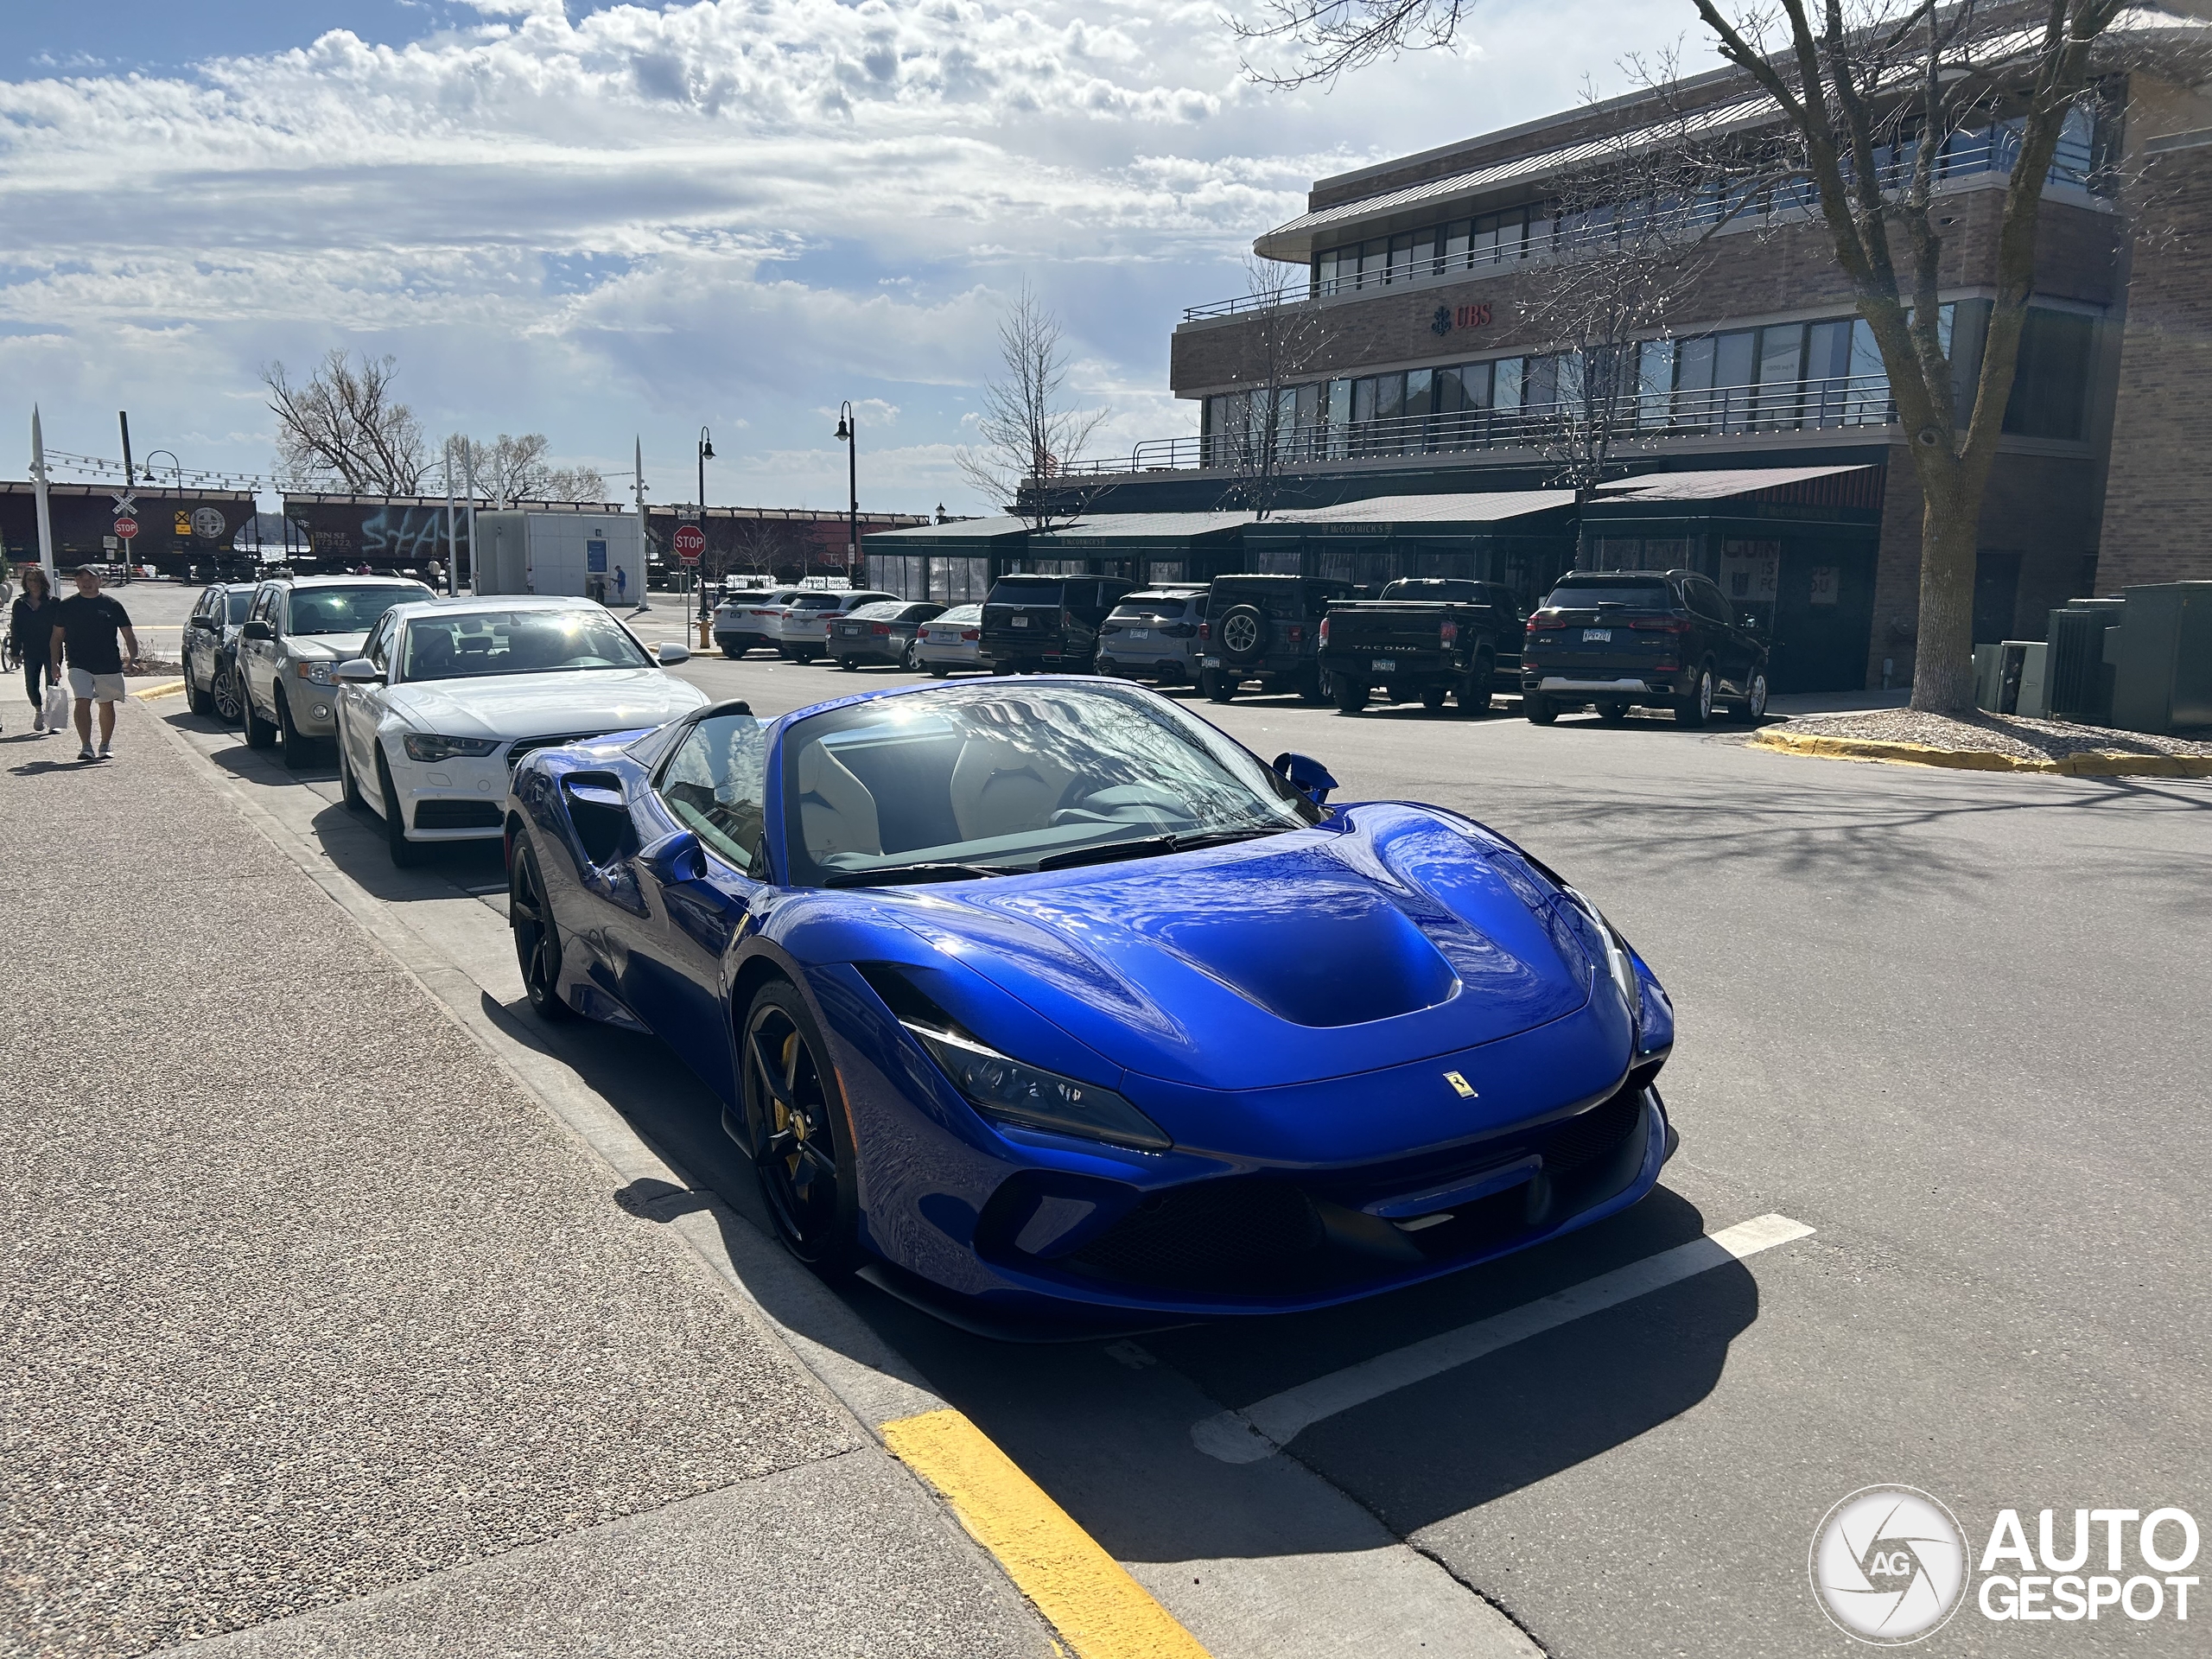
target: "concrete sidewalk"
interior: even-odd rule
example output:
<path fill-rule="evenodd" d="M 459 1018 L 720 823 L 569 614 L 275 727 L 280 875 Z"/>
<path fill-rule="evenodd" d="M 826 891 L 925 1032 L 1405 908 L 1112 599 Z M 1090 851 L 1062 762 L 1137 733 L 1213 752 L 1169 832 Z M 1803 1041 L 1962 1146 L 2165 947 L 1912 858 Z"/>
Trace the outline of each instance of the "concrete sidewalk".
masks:
<path fill-rule="evenodd" d="M 5 869 L 8 1064 L 0 1076 L 0 1302 L 10 1316 L 0 1371 L 0 1654 L 134 1654 L 242 1631 L 196 1650 L 269 1654 L 1035 1654 L 1051 1651 L 1041 1622 L 924 1491 L 802 1367 L 772 1327 L 655 1223 L 616 1202 L 621 1185 L 405 970 L 194 772 L 142 707 L 128 705 L 111 763 L 78 766 L 69 739 L 0 738 L 0 818 L 13 855 Z"/>

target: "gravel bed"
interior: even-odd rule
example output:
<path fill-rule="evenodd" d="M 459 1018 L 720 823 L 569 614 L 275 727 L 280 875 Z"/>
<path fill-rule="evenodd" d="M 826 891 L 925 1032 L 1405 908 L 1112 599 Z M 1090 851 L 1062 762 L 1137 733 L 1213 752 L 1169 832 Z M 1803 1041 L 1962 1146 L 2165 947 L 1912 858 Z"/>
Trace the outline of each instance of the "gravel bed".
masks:
<path fill-rule="evenodd" d="M 1942 749 L 1992 751 L 2024 759 L 2058 759 L 2087 753 L 2142 754 L 2212 755 L 2212 741 L 2119 730 L 2063 721 L 1980 712 L 1961 719 L 1909 709 L 1891 709 L 1843 714 L 1800 716 L 1789 720 L 1782 729 L 1790 735 L 1811 735 L 1917 744 Z"/>

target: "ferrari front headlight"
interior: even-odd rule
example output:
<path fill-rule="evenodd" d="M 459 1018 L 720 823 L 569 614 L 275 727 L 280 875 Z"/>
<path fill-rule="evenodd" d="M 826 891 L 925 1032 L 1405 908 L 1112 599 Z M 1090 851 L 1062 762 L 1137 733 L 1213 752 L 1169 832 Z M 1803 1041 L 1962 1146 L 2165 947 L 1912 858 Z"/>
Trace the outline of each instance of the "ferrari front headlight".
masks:
<path fill-rule="evenodd" d="M 903 1022 L 943 1069 L 956 1088 L 984 1116 L 1003 1123 L 1148 1150 L 1169 1149 L 1173 1141 L 1138 1109 L 1116 1092 L 1016 1060 L 962 1034 L 929 1027 L 910 1020 Z"/>
<path fill-rule="evenodd" d="M 1588 899 L 1571 887 L 1562 887 L 1562 892 L 1592 921 L 1604 946 L 1608 970 L 1632 1018 L 1640 1027 L 1643 1013 L 1640 981 L 1636 971 L 1631 949 L 1620 933 Z"/>

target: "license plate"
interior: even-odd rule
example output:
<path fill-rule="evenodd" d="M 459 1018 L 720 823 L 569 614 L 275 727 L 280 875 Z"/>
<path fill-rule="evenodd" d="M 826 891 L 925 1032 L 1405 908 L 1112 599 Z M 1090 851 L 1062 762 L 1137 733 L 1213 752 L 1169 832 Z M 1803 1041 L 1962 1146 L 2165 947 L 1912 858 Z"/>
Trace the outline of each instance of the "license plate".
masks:
<path fill-rule="evenodd" d="M 1133 629 L 1128 631 L 1128 637 L 1133 639 L 1145 639 L 1149 638 L 1149 631 L 1145 629 Z"/>
<path fill-rule="evenodd" d="M 1379 673 L 1389 673 L 1395 671 L 1395 659 L 1386 658 L 1372 658 L 1370 662 L 1370 671 Z"/>
<path fill-rule="evenodd" d="M 1609 628 L 1586 628 L 1582 631 L 1581 638 L 1584 643 L 1611 643 L 1612 639 L 1612 631 Z"/>
<path fill-rule="evenodd" d="M 1222 659 L 1217 657 L 1207 657 L 1203 659 L 1202 667 L 1211 669 L 1217 669 L 1222 667 Z"/>
<path fill-rule="evenodd" d="M 1025 628 L 1030 626 L 1030 620 L 1023 616 L 1016 616 L 1011 619 L 1012 626 Z"/>

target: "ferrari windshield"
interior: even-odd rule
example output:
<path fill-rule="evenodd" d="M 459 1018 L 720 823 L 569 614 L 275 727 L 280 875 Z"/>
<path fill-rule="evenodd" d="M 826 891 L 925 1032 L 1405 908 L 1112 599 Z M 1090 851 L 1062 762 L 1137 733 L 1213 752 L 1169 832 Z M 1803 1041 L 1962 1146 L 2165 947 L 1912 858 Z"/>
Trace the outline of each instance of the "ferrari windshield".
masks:
<path fill-rule="evenodd" d="M 1316 817 L 1309 803 L 1246 751 L 1166 699 L 1133 686 L 991 682 L 868 700 L 795 722 L 780 746 L 785 824 L 793 885 L 855 885 L 890 880 L 990 876 L 1300 829 Z"/>
<path fill-rule="evenodd" d="M 632 637 L 610 617 L 594 608 L 470 610 L 411 618 L 407 623 L 401 679 L 409 682 L 515 674 L 650 667 L 652 664 Z"/>

